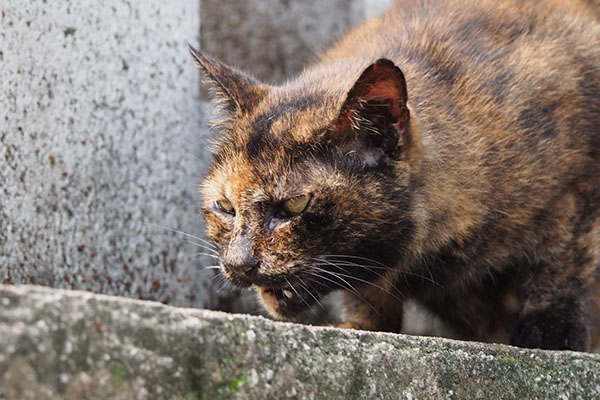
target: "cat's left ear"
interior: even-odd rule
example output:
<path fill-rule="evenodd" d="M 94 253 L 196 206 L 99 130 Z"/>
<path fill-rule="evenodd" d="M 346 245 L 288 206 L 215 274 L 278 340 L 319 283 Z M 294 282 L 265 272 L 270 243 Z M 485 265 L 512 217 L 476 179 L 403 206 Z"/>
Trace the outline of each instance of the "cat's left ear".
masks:
<path fill-rule="evenodd" d="M 213 58 L 202 52 L 195 50 L 192 46 L 188 45 L 189 50 L 198 65 L 206 75 L 216 92 L 217 105 L 222 105 L 226 112 L 230 114 L 241 114 L 248 113 L 259 103 L 269 90 L 269 86 L 261 83 L 257 81 L 252 77 L 244 73 Z"/>
<path fill-rule="evenodd" d="M 366 165 L 375 165 L 385 156 L 396 157 L 409 141 L 409 122 L 410 118 L 407 103 L 407 90 L 406 83 L 403 73 L 392 61 L 382 58 L 373 63 L 363 72 L 347 95 L 338 116 L 334 121 L 330 128 L 333 135 L 332 139 L 346 151 L 360 158 Z"/>

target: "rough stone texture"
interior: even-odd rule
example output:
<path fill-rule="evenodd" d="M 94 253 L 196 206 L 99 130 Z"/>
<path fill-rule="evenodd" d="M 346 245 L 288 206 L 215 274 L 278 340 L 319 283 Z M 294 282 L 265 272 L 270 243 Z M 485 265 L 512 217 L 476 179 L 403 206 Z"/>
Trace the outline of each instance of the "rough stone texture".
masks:
<path fill-rule="evenodd" d="M 13 399 L 162 399 L 255 399 L 278 398 L 314 399 L 326 398 L 339 399 L 526 399 L 530 398 L 579 399 L 600 398 L 600 356 L 591 354 L 527 350 L 501 345 L 490 345 L 388 334 L 361 332 L 274 322 L 263 318 L 171 307 L 152 302 L 144 302 L 81 292 L 22 286 L 0 286 L 0 398 Z"/>
<path fill-rule="evenodd" d="M 301 1 L 279 0 L 201 0 L 201 49 L 230 64 L 238 66 L 266 82 L 279 83 L 300 71 L 306 65 L 315 60 L 322 49 L 365 18 L 365 0 L 305 0 Z"/>
<path fill-rule="evenodd" d="M 204 149 L 206 109 L 197 99 L 198 74 L 185 45 L 197 39 L 199 24 L 198 2 L 194 0 L 129 2 L 121 0 L 95 1 L 25 2 L 18 0 L 0 0 L 0 197 L 0 280 L 9 283 L 32 283 L 158 300 L 183 305 L 214 306 L 212 291 L 204 287 L 205 278 L 198 259 L 199 248 L 186 243 L 186 237 L 153 225 L 160 225 L 197 235 L 202 231 L 196 190 L 207 154 Z"/>

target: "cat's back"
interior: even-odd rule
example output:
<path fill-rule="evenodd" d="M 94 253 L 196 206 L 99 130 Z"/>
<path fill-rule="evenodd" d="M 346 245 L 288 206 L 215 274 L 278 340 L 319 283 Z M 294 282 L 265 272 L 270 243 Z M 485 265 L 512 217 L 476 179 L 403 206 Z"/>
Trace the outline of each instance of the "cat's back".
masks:
<path fill-rule="evenodd" d="M 444 42 L 458 49 L 484 50 L 504 46 L 524 37 L 529 41 L 548 41 L 569 39 L 577 41 L 587 38 L 590 47 L 599 41 L 597 25 L 600 21 L 600 1 L 596 0 L 396 0 L 384 15 L 372 19 L 357 27 L 342 38 L 322 55 L 322 61 L 330 61 L 334 59 L 370 53 L 392 53 L 420 48 L 424 49 Z M 487 47 L 482 47 L 482 40 L 489 40 Z"/>
<path fill-rule="evenodd" d="M 349 58 L 362 59 L 360 69 L 379 57 L 391 58 L 406 75 L 410 103 L 431 136 L 423 138 L 434 146 L 449 144 L 460 149 L 465 158 L 458 160 L 447 159 L 447 163 L 471 161 L 471 165 L 505 167 L 505 178 L 542 168 L 556 170 L 546 174 L 547 180 L 556 180 L 567 165 L 574 171 L 598 169 L 600 157 L 600 25 L 591 11 L 596 7 L 587 1 L 545 0 L 540 2 L 525 0 L 400 0 L 383 16 L 364 25 L 349 34 L 323 56 L 322 65 Z M 540 186 L 548 187 L 548 182 L 541 182 Z"/>

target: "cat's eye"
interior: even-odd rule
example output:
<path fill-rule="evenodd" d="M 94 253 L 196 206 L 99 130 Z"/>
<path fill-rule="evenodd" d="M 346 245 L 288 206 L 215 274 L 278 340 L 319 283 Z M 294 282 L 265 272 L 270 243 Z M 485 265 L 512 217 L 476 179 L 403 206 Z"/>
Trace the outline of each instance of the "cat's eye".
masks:
<path fill-rule="evenodd" d="M 291 198 L 282 203 L 282 208 L 287 214 L 292 216 L 297 215 L 301 213 L 306 209 L 309 202 L 311 198 L 311 194 L 306 194 Z"/>
<path fill-rule="evenodd" d="M 233 206 L 229 200 L 223 199 L 224 200 L 219 200 L 215 201 L 215 205 L 217 209 L 228 214 L 235 215 L 235 210 Z"/>

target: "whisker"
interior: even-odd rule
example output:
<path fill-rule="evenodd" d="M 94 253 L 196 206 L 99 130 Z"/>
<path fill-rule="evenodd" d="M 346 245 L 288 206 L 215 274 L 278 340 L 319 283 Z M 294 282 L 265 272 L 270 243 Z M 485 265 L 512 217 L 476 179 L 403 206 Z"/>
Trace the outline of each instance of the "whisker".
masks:
<path fill-rule="evenodd" d="M 215 284 L 221 282 L 216 282 L 214 281 L 218 279 L 221 280 L 225 277 L 221 274 L 217 273 L 218 274 L 214 274 L 210 280 L 210 283 Z"/>
<path fill-rule="evenodd" d="M 400 302 L 404 301 L 398 297 L 393 293 L 389 290 L 384 287 L 381 286 L 369 281 L 348 274 L 344 274 L 339 272 L 335 272 L 335 274 L 356 280 L 372 286 L 383 291 L 391 296 L 395 299 Z M 332 264 L 328 264 L 338 268 L 340 267 Z M 397 294 L 401 295 L 401 292 Z M 330 272 L 331 274 L 331 271 L 327 271 Z"/>
<path fill-rule="evenodd" d="M 443 286 L 434 280 L 430 269 L 428 265 L 427 266 L 430 277 L 410 271 L 395 269 L 401 274 L 408 275 L 423 279 L 441 288 Z M 342 261 L 338 262 L 336 260 L 335 264 L 342 266 L 352 266 L 360 268 L 369 269 L 383 269 L 390 270 L 393 268 L 387 267 L 380 267 L 369 265 L 365 265 L 356 263 L 349 261 Z M 330 263 L 332 261 L 325 259 L 314 258 L 313 260 Z M 371 259 L 359 257 L 367 261 Z M 377 276 L 383 276 L 382 274 Z M 350 257 L 355 257 L 353 256 L 347 256 Z M 375 261 L 374 259 L 370 261 Z M 383 264 L 379 263 L 381 265 L 385 265 Z"/>
<path fill-rule="evenodd" d="M 202 157 L 194 152 L 184 147 L 182 147 L 181 150 L 182 150 L 186 153 L 192 156 L 195 160 L 199 164 L 201 168 L 205 168 L 208 166 L 208 162 L 206 161 L 204 157 Z"/>
<path fill-rule="evenodd" d="M 337 262 L 333 263 L 333 262 L 325 259 L 313 258 L 312 261 L 316 261 L 320 263 L 319 265 L 335 265 L 339 267 L 346 266 L 351 267 L 355 267 L 369 270 L 369 271 L 374 273 L 379 277 L 383 277 L 384 275 L 385 274 L 379 271 L 373 271 L 370 265 L 363 265 L 350 262 Z M 374 267 L 374 269 L 383 269 L 378 267 Z"/>
<path fill-rule="evenodd" d="M 327 260 L 313 259 L 315 260 L 321 262 L 315 265 L 322 266 L 333 266 L 338 269 L 342 271 L 347 271 L 343 266 L 357 267 L 366 269 L 370 270 L 369 266 L 359 265 L 361 264 L 347 263 L 333 263 Z M 352 275 L 348 274 L 344 274 L 343 273 L 335 271 L 339 274 L 351 278 L 353 278 L 359 281 L 364 281 L 364 280 L 356 278 Z M 371 271 L 379 278 L 383 278 L 384 274 L 378 271 Z"/>
<path fill-rule="evenodd" d="M 359 264 L 351 261 L 345 261 L 331 260 L 324 258 L 312 258 L 311 260 L 320 262 L 321 263 L 326 263 L 324 265 L 348 266 L 354 267 L 371 270 L 381 270 L 390 271 L 390 269 L 376 266 L 370 265 Z M 378 272 L 377 272 L 378 276 L 384 276 Z M 374 272 L 376 271 L 371 271 Z"/>
<path fill-rule="evenodd" d="M 221 273 L 216 273 L 210 280 L 210 282 L 215 288 L 217 292 L 218 293 L 222 292 L 228 285 L 228 283 L 225 276 Z"/>
<path fill-rule="evenodd" d="M 221 275 L 218 276 L 220 276 L 223 278 L 220 283 L 218 289 L 217 287 L 217 292 L 220 293 L 227 289 L 230 294 L 233 290 L 233 289 L 228 283 L 225 277 Z"/>
<path fill-rule="evenodd" d="M 323 257 L 346 258 L 357 259 L 370 262 L 390 270 L 394 269 L 394 268 L 375 260 L 365 257 L 349 255 L 332 254 L 328 254 L 326 255 L 321 256 Z"/>
<path fill-rule="evenodd" d="M 148 225 L 163 229 L 189 237 L 201 241 L 216 250 L 217 246 L 210 242 L 200 237 L 175 229 L 164 226 L 157 224 L 151 223 L 147 223 Z"/>
<path fill-rule="evenodd" d="M 394 294 L 387 289 L 382 286 L 378 285 L 375 283 L 366 280 L 361 278 L 357 278 L 357 277 L 339 272 L 334 272 L 337 274 L 341 276 L 359 281 L 365 283 L 385 292 L 399 301 L 401 302 L 403 301 Z M 341 268 L 340 267 L 334 264 L 327 264 L 339 268 Z"/>
<path fill-rule="evenodd" d="M 323 311 L 327 312 L 327 311 L 320 301 L 317 298 L 317 297 L 312 294 L 307 285 L 305 285 L 299 277 L 296 277 L 297 279 L 298 284 L 312 297 L 321 308 Z"/>
<path fill-rule="evenodd" d="M 393 297 L 397 300 L 401 302 L 403 301 L 397 297 L 397 296 L 387 289 L 381 286 L 369 281 L 350 275 L 337 272 L 336 273 L 338 274 L 349 278 L 354 279 L 359 281 L 373 286 L 385 292 Z M 326 262 L 327 264 L 339 269 L 342 269 L 341 266 L 328 260 L 321 260 Z M 361 266 L 360 264 L 356 264 L 355 266 Z M 350 264 L 354 266 L 354 263 Z M 383 276 L 379 275 L 377 276 L 381 277 Z"/>
<path fill-rule="evenodd" d="M 211 252 L 215 254 L 218 254 L 218 251 L 211 248 L 201 243 L 198 243 L 188 239 L 184 239 L 184 242 L 189 243 L 197 247 L 199 247 L 207 251 Z"/>
<path fill-rule="evenodd" d="M 220 258 L 216 255 L 208 253 L 200 252 L 196 253 L 199 255 L 210 257 L 215 259 L 219 259 Z"/>
<path fill-rule="evenodd" d="M 347 289 L 347 287 L 336 281 L 321 275 L 313 271 L 304 271 L 304 273 L 307 273 L 315 277 L 319 278 L 324 279 L 334 284 L 334 287 L 332 287 L 328 286 L 317 280 L 313 280 L 313 282 L 318 283 L 325 287 L 329 289 Z M 351 285 L 350 287 L 351 290 L 355 290 Z"/>
<path fill-rule="evenodd" d="M 344 279 L 338 276 L 337 274 L 318 267 L 312 264 L 313 267 L 322 272 L 330 274 L 344 282 L 352 292 L 354 294 L 362 301 L 370 307 L 376 314 L 380 315 L 379 311 L 370 303 L 362 296 L 360 294 L 351 284 Z M 325 279 L 335 284 L 340 288 L 344 289 L 345 287 L 341 285 L 337 282 L 322 275 L 317 274 L 311 271 L 305 271 L 311 273 L 316 276 L 322 279 Z"/>
<path fill-rule="evenodd" d="M 434 281 L 433 275 L 430 267 L 429 264 L 425 258 L 423 258 L 425 262 L 424 263 L 425 267 L 426 267 L 430 277 L 429 279 L 426 279 L 434 283 L 440 287 L 442 287 L 441 285 Z M 425 277 L 422 278 L 425 279 Z"/>
<path fill-rule="evenodd" d="M 330 263 L 334 262 L 336 265 L 345 266 L 350 266 L 359 268 L 368 269 L 374 272 L 376 272 L 372 270 L 379 270 L 388 271 L 393 270 L 390 268 L 372 265 L 361 264 L 354 262 L 350 261 L 336 260 L 330 260 L 326 258 L 312 258 L 312 260 L 321 262 L 322 263 Z M 382 274 L 378 273 L 379 276 L 383 276 Z"/>
<path fill-rule="evenodd" d="M 294 292 L 302 301 L 307 307 L 308 308 L 310 309 L 311 307 L 303 298 L 293 286 L 287 278 L 288 277 L 284 277 L 285 281 Z"/>

